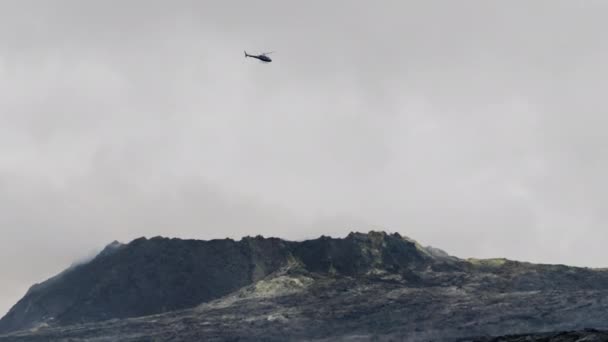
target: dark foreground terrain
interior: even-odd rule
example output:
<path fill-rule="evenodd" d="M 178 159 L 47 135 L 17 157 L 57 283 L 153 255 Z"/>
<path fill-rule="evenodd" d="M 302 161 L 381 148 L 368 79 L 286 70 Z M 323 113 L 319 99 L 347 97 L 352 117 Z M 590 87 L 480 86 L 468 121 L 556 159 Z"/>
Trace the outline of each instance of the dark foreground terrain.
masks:
<path fill-rule="evenodd" d="M 0 341 L 342 341 L 608 341 L 608 334 L 592 330 L 608 328 L 608 271 L 552 265 L 538 265 L 499 259 L 484 260 L 455 258 L 438 249 L 426 247 L 397 234 L 371 232 L 367 234 L 353 233 L 343 239 L 324 237 L 314 240 L 295 242 L 260 237 L 229 240 L 200 241 L 157 238 L 135 240 L 127 245 L 113 243 L 92 261 L 69 269 L 44 283 L 33 286 L 0 322 Z M 542 335 L 493 337 L 510 334 L 529 334 L 536 332 Z M 564 334 L 558 331 L 579 331 Z"/>
<path fill-rule="evenodd" d="M 555 333 L 533 334 L 514 335 L 488 338 L 468 339 L 460 340 L 463 342 L 467 341 L 482 342 L 527 342 L 531 341 L 548 342 L 603 342 L 608 341 L 608 331 L 600 331 L 593 329 L 587 329 L 581 331 L 559 332 Z"/>

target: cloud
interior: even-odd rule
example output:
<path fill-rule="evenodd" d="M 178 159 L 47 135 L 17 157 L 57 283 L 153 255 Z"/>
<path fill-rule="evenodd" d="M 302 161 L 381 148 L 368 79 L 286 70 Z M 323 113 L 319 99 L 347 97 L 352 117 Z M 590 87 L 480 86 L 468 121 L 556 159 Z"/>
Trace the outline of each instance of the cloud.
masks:
<path fill-rule="evenodd" d="M 17 2 L 0 4 L 0 210 L 2 277 L 0 309 L 7 308 L 33 283 L 45 279 L 115 239 L 126 242 L 135 237 L 160 235 L 203 239 L 263 234 L 298 240 L 324 235 L 342 236 L 352 230 L 386 228 L 463 257 L 507 257 L 529 261 L 605 267 L 605 234 L 608 160 L 603 151 L 606 142 L 603 92 L 608 78 L 605 60 L 603 2 L 538 2 L 522 6 L 481 2 L 447 4 L 388 1 L 373 5 L 360 1 L 312 2 L 298 4 L 275 1 L 248 2 L 182 1 L 81 2 L 64 0 L 51 3 Z M 273 64 L 263 65 L 244 59 L 242 52 L 276 51 Z"/>

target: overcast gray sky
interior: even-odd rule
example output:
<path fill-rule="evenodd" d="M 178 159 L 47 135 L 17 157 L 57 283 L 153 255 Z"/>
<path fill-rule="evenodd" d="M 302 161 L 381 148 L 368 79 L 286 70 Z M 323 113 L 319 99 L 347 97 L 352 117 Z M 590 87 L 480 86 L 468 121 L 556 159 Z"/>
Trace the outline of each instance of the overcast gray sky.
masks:
<path fill-rule="evenodd" d="M 606 41 L 608 1 L 304 1 L 112 1 L 7 1 L 0 3 L 0 310 L 3 315 L 34 282 L 42 281 L 114 240 L 125 242 L 144 235 L 205 239 L 257 235 L 299 239 L 377 229 L 397 232 L 461 257 L 501 257 L 538 262 L 598 267 L 608 266 L 608 180 L 607 126 L 608 48 Z M 276 51 L 273 63 L 265 65 L 243 56 L 243 50 L 253 53 Z"/>

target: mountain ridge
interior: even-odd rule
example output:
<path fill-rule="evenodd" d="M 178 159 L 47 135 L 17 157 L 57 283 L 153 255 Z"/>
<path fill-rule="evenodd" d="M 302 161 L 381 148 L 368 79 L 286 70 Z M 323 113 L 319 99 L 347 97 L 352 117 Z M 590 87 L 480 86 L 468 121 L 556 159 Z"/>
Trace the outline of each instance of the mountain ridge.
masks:
<path fill-rule="evenodd" d="M 112 291 L 107 287 L 120 286 L 123 290 L 138 286 L 135 279 L 132 284 L 120 283 L 121 279 L 100 288 L 96 284 L 109 278 L 111 274 L 99 277 L 90 276 L 92 272 L 107 273 L 112 267 L 129 279 L 143 267 L 159 267 L 163 265 L 163 257 L 171 258 L 164 269 L 152 269 L 148 271 L 158 276 L 177 273 L 171 268 L 177 268 L 183 273 L 174 276 L 185 281 L 190 277 L 190 273 L 200 267 L 196 258 L 211 260 L 211 263 L 197 279 L 201 284 L 214 278 L 221 268 L 236 266 L 222 261 L 240 257 L 236 262 L 244 273 L 233 285 L 217 293 L 193 295 L 192 300 L 170 298 L 159 307 L 116 313 L 118 318 L 157 313 L 172 309 L 186 308 L 256 281 L 286 262 L 289 254 L 294 254 L 305 262 L 312 271 L 327 272 L 332 268 L 351 274 L 359 267 L 372 267 L 373 263 L 383 264 L 379 257 L 357 252 L 359 247 L 366 245 L 367 251 L 377 250 L 388 243 L 395 253 L 407 250 L 406 245 L 410 245 L 408 255 L 401 255 L 401 262 L 411 258 L 413 262 L 422 263 L 430 254 L 411 239 L 405 239 L 398 234 L 389 235 L 384 232 L 371 231 L 367 234 L 352 232 L 343 239 L 323 236 L 315 240 L 291 241 L 272 237 L 246 236 L 238 240 L 228 238 L 207 240 L 168 238 L 160 236 L 135 238 L 126 245 L 114 240 L 90 261 L 71 266 L 57 275 L 30 287 L 25 295 L 0 321 L 0 332 L 31 328 L 36 324 L 58 322 L 73 323 L 112 318 L 101 311 L 95 314 L 76 308 L 84 306 L 105 290 Z M 32 316 L 31 308 L 38 305 L 45 308 L 32 318 L 20 317 L 28 314 Z M 53 298 L 43 292 L 47 289 L 55 290 L 63 286 Z M 160 281 L 157 288 L 165 288 L 176 285 Z M 179 251 L 203 252 L 195 257 Z M 354 259 L 371 265 L 351 264 Z M 94 293 L 79 293 L 85 287 Z M 387 260 L 393 267 L 397 267 L 395 260 Z M 194 285 L 183 287 L 190 293 Z M 117 311 L 120 304 L 107 309 Z M 76 299 L 68 292 L 78 292 Z M 147 300 L 158 300 L 158 295 Z M 66 280 L 74 284 L 64 284 Z M 71 309 L 76 313 L 68 314 Z M 139 259 L 131 263 L 134 257 Z M 143 275 L 148 281 L 149 275 Z M 129 270 L 129 263 L 133 264 Z"/>
<path fill-rule="evenodd" d="M 457 337 L 495 335 L 534 331 L 569 329 L 600 328 L 608 319 L 608 272 L 597 269 L 522 262 L 503 258 L 487 259 L 460 259 L 434 247 L 424 247 L 414 240 L 396 233 L 371 231 L 367 233 L 352 232 L 343 238 L 328 237 L 299 241 L 247 236 L 240 239 L 188 240 L 161 237 L 137 238 L 126 244 L 112 242 L 92 260 L 39 284 L 18 302 L 0 322 L 0 333 L 10 333 L 11 340 L 28 341 L 77 338 L 90 335 L 100 339 L 129 340 L 131 336 L 164 338 L 173 331 L 177 339 L 195 339 L 217 340 L 234 339 L 318 340 L 355 335 L 395 337 L 416 341 L 431 337 L 438 341 Z"/>

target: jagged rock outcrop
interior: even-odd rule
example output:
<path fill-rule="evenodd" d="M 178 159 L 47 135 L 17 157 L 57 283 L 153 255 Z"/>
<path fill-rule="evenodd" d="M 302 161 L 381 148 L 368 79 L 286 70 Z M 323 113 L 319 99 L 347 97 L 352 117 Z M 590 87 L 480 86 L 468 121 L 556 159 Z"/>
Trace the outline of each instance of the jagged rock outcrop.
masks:
<path fill-rule="evenodd" d="M 0 332 L 7 332 L 44 325 L 61 325 L 91 322 L 108 319 L 141 316 L 188 308 L 225 295 L 254 282 L 288 264 L 290 260 L 299 260 L 308 271 L 356 276 L 380 269 L 391 272 L 407 272 L 411 269 L 423 267 L 435 259 L 412 242 L 397 235 L 390 235 L 380 232 L 365 234 L 353 233 L 344 239 L 335 239 L 327 237 L 303 242 L 291 242 L 274 238 L 246 237 L 239 241 L 229 239 L 206 241 L 171 239 L 158 237 L 149 239 L 139 238 L 126 245 L 114 241 L 90 262 L 76 266 L 41 284 L 34 285 L 0 322 Z"/>
<path fill-rule="evenodd" d="M 126 245 L 116 244 L 94 259 L 33 288 L 0 322 L 5 330 L 14 332 L 5 339 L 12 341 L 67 341 L 92 339 L 96 341 L 191 340 L 222 341 L 279 341 L 300 340 L 313 341 L 362 340 L 452 341 L 466 336 L 496 336 L 509 334 L 608 327 L 608 271 L 552 265 L 539 265 L 502 259 L 459 259 L 433 247 L 424 247 L 409 238 L 381 232 L 367 233 L 351 233 L 344 240 L 327 237 L 299 242 L 250 236 L 239 241 L 227 240 L 200 241 L 156 238 L 135 240 Z"/>

